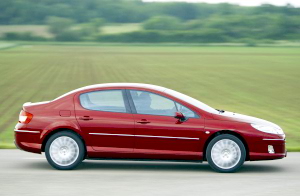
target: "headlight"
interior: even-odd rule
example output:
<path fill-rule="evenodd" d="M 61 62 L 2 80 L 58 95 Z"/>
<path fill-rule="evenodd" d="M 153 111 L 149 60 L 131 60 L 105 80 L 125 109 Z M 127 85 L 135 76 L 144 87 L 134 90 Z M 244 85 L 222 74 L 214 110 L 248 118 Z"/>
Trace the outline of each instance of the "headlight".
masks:
<path fill-rule="evenodd" d="M 277 134 L 284 134 L 283 130 L 280 128 L 275 127 L 271 126 L 261 125 L 255 124 L 251 124 L 252 127 L 258 130 L 266 133 Z"/>

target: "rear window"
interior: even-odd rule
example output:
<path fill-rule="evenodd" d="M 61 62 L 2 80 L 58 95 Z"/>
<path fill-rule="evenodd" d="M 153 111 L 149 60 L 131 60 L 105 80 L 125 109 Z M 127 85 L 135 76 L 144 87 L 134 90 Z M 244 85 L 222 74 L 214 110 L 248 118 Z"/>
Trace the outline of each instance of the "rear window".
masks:
<path fill-rule="evenodd" d="M 120 112 L 125 113 L 126 111 L 122 90 L 105 90 L 101 91 L 95 91 L 87 93 L 81 94 L 79 98 L 80 98 L 80 102 L 82 106 L 86 109 L 91 110 L 101 111 L 114 112 Z"/>

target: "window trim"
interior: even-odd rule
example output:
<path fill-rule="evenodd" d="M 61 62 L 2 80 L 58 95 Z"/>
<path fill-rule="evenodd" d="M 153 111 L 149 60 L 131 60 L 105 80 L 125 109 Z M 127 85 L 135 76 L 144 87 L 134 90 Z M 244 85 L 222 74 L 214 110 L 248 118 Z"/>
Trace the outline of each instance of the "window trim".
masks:
<path fill-rule="evenodd" d="M 124 114 L 127 113 L 132 113 L 131 107 L 130 107 L 127 95 L 126 94 L 126 90 L 124 89 L 105 89 L 101 90 L 95 90 L 82 93 L 81 92 L 78 96 L 78 100 L 81 107 L 86 110 L 91 111 L 105 112 L 120 113 Z M 103 91 L 117 91 L 115 90 L 120 91 L 121 91 L 124 104 L 125 108 L 125 112 L 108 111 L 100 110 L 95 110 L 84 107 L 81 102 L 80 97 L 80 96 L 84 94 L 96 92 Z"/>
<path fill-rule="evenodd" d="M 181 111 L 179 111 L 177 106 L 176 103 L 185 107 L 190 110 L 194 113 L 196 117 L 186 117 L 187 119 L 191 118 L 195 118 L 196 119 L 200 118 L 200 114 L 199 116 L 198 113 L 197 113 L 193 110 L 183 104 L 182 104 L 178 102 L 174 101 L 175 103 L 176 108 L 179 113 Z"/>
<path fill-rule="evenodd" d="M 126 94 L 128 101 L 131 111 L 132 114 L 137 114 L 137 112 L 133 101 L 132 97 L 130 93 L 130 89 L 125 89 Z"/>
<path fill-rule="evenodd" d="M 177 103 L 184 106 L 185 107 L 191 110 L 196 116 L 197 117 L 186 117 L 187 120 L 191 118 L 194 119 L 198 119 L 202 117 L 199 115 L 193 110 L 183 104 L 180 103 L 170 98 L 165 96 L 158 93 L 145 90 L 131 89 L 125 89 L 126 93 L 129 103 L 129 104 L 131 108 L 132 114 L 149 115 L 156 116 L 160 116 L 171 117 L 173 116 L 164 115 L 148 114 L 143 114 L 137 113 L 133 100 L 133 99 L 130 93 L 130 90 L 135 91 L 141 91 L 150 93 L 155 94 L 159 96 L 163 97 L 172 101 L 173 101 L 177 112 L 179 112 L 177 107 L 176 104 Z"/>

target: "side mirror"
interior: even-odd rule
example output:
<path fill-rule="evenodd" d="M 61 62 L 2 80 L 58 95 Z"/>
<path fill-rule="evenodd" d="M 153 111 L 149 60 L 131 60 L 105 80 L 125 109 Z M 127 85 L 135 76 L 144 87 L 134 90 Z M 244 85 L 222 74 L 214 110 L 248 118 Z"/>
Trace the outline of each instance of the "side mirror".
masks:
<path fill-rule="evenodd" d="M 186 120 L 185 116 L 180 112 L 176 112 L 174 118 L 178 119 L 181 123 L 182 122 Z"/>

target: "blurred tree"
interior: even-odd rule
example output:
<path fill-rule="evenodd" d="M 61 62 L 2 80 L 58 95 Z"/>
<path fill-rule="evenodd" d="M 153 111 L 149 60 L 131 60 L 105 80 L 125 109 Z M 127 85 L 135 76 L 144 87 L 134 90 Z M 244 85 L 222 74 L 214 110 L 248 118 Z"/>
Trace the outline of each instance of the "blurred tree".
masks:
<path fill-rule="evenodd" d="M 153 30 L 177 30 L 182 28 L 182 25 L 179 19 L 175 17 L 167 16 L 157 16 L 153 17 L 143 23 L 143 27 L 146 29 Z"/>
<path fill-rule="evenodd" d="M 65 31 L 70 29 L 69 28 L 74 24 L 74 20 L 67 18 L 53 16 L 46 18 L 47 22 L 46 22 L 49 26 L 49 31 L 54 34 L 56 35 L 60 34 Z"/>
<path fill-rule="evenodd" d="M 199 20 L 191 20 L 185 23 L 184 28 L 188 30 L 195 29 L 199 29 L 203 28 L 205 23 L 202 19 L 197 19 Z"/>
<path fill-rule="evenodd" d="M 194 4 L 188 3 L 168 3 L 170 4 L 166 4 L 166 5 L 164 8 L 163 14 L 169 15 L 180 18 L 180 19 L 185 20 L 189 20 L 197 18 L 198 13 L 198 9 L 196 5 L 195 7 Z"/>
<path fill-rule="evenodd" d="M 176 17 L 184 21 L 187 20 L 193 20 L 199 18 L 207 18 L 213 15 L 237 15 L 248 16 L 266 14 L 279 14 L 300 16 L 300 9 L 287 4 L 286 6 L 275 6 L 266 4 L 256 7 L 244 7 L 225 3 L 221 4 L 191 3 L 176 2 L 170 3 L 146 3 L 141 0 L 69 0 L 0 0 L 0 24 L 41 24 L 46 22 L 45 19 L 50 16 L 55 16 L 73 19 L 77 23 L 85 23 L 94 18 L 102 18 L 109 22 L 128 23 L 137 22 L 141 22 L 154 16 L 165 15 Z"/>
<path fill-rule="evenodd" d="M 91 26 L 93 27 L 95 32 L 99 32 L 101 27 L 103 27 L 105 23 L 105 20 L 101 18 L 93 18 L 95 19 L 91 19 L 90 22 Z"/>
<path fill-rule="evenodd" d="M 220 3 L 219 5 L 218 3 L 218 8 L 220 11 L 220 15 L 228 15 L 235 14 L 234 6 L 236 6 L 231 4 L 225 3 Z"/>
<path fill-rule="evenodd" d="M 82 38 L 86 38 L 88 39 L 92 37 L 97 35 L 98 34 L 105 23 L 104 19 L 98 18 L 93 18 L 95 19 L 90 19 L 92 20 L 88 23 L 81 24 L 78 30 L 79 33 Z"/>

